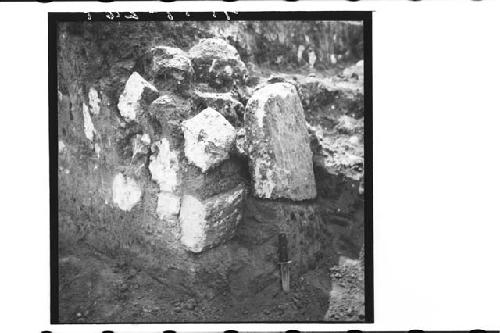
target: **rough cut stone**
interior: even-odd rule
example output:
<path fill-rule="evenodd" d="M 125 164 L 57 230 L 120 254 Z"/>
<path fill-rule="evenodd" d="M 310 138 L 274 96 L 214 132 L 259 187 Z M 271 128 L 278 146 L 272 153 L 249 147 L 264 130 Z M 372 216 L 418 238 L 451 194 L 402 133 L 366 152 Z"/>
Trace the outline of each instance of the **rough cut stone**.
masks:
<path fill-rule="evenodd" d="M 150 114 L 160 121 L 163 120 L 165 121 L 181 119 L 185 117 L 189 113 L 191 106 L 188 101 L 180 97 L 173 94 L 166 94 L 159 97 L 153 101 L 150 107 Z"/>
<path fill-rule="evenodd" d="M 236 132 L 232 125 L 218 112 L 211 108 L 207 108 L 197 115 L 183 123 L 184 139 L 185 139 L 184 150 L 186 156 L 189 162 L 197 166 L 204 172 L 213 166 L 218 164 L 229 157 L 229 153 L 235 139 Z"/>
<path fill-rule="evenodd" d="M 172 193 L 168 192 L 160 192 L 158 196 L 157 211 L 158 216 L 162 219 L 167 221 L 174 220 L 178 217 L 180 209 L 180 197 Z"/>
<path fill-rule="evenodd" d="M 150 157 L 149 169 L 153 180 L 157 182 L 161 191 L 174 192 L 178 187 L 180 182 L 179 179 L 179 163 L 178 152 L 171 148 L 169 141 L 165 137 L 159 142 L 157 142 L 153 145 L 158 152 L 157 154 Z"/>
<path fill-rule="evenodd" d="M 345 115 L 344 115 L 340 117 L 339 116 L 338 123 L 335 128 L 336 130 L 342 134 L 363 134 L 364 128 L 364 120 L 363 118 L 359 119 L 356 119 L 352 117 Z"/>
<path fill-rule="evenodd" d="M 95 115 L 98 115 L 100 111 L 100 106 L 99 106 L 101 99 L 100 101 L 99 95 L 96 89 L 92 87 L 89 90 L 88 96 L 89 100 L 90 112 Z"/>
<path fill-rule="evenodd" d="M 353 78 L 358 79 L 362 81 L 364 78 L 364 70 L 363 72 L 364 66 L 364 61 L 360 59 L 355 65 L 348 67 L 343 71 L 343 75 L 348 78 Z"/>
<path fill-rule="evenodd" d="M 236 136 L 234 148 L 235 154 L 240 156 L 242 157 L 246 157 L 247 155 L 246 149 L 246 145 L 245 128 L 239 128 L 236 132 Z"/>
<path fill-rule="evenodd" d="M 164 86 L 170 84 L 179 88 L 184 88 L 189 86 L 193 73 L 193 69 L 191 65 L 191 61 L 186 52 L 178 48 L 163 46 L 156 46 L 151 49 L 152 62 L 151 63 L 151 75 L 159 86 Z"/>
<path fill-rule="evenodd" d="M 164 74 L 165 71 L 178 70 L 179 72 L 188 73 L 192 72 L 191 62 L 186 52 L 178 48 L 163 46 L 155 46 L 151 50 L 153 57 L 152 69 L 155 74 L 160 75 Z"/>
<path fill-rule="evenodd" d="M 130 211 L 139 201 L 141 197 L 142 192 L 140 187 L 134 179 L 126 176 L 120 173 L 115 176 L 112 186 L 113 192 L 113 202 L 121 209 L 125 211 Z"/>
<path fill-rule="evenodd" d="M 58 150 L 59 154 L 60 154 L 64 153 L 67 149 L 66 146 L 62 140 L 59 140 L 58 143 Z"/>
<path fill-rule="evenodd" d="M 191 58 L 192 64 L 195 70 L 195 75 L 198 81 L 208 83 L 212 86 L 217 88 L 222 87 L 232 87 L 237 82 L 243 83 L 247 74 L 247 70 L 245 65 L 241 60 L 239 55 L 236 49 L 224 40 L 219 38 L 210 38 L 202 40 L 196 45 L 189 50 L 189 57 Z"/>
<path fill-rule="evenodd" d="M 247 174 L 247 166 L 243 160 L 236 158 L 230 158 L 213 168 L 204 174 L 197 166 L 188 165 L 183 169 L 182 188 L 182 193 L 185 195 L 189 194 L 201 199 L 204 200 L 234 188 L 242 184 Z"/>
<path fill-rule="evenodd" d="M 323 78 L 308 77 L 299 81 L 300 88 L 299 92 L 305 112 L 306 120 L 314 125 L 321 124 L 322 127 L 332 128 L 335 124 L 334 119 L 342 115 L 348 115 L 358 118 L 364 117 L 364 100 L 362 80 L 352 79 L 349 74 L 348 80 L 341 80 L 337 78 L 335 80 Z"/>
<path fill-rule="evenodd" d="M 137 134 L 132 140 L 132 147 L 133 151 L 132 158 L 133 161 L 135 157 L 140 156 L 146 155 L 149 151 L 149 147 L 151 143 L 150 135 L 146 134 Z"/>
<path fill-rule="evenodd" d="M 254 195 L 263 198 L 286 198 L 294 200 L 302 200 L 314 198 L 316 194 L 316 188 L 314 176 L 312 159 L 313 155 L 310 148 L 308 132 L 303 110 L 296 90 L 293 85 L 286 83 L 274 83 L 257 90 L 247 104 L 245 117 L 246 145 L 253 181 Z"/>
<path fill-rule="evenodd" d="M 181 239 L 182 244 L 191 252 L 201 252 L 206 249 L 216 246 L 229 239 L 233 236 L 237 226 L 242 217 L 242 204 L 245 193 L 245 187 L 241 185 L 231 190 L 205 200 L 201 200 L 195 196 L 191 195 L 183 195 L 180 211 Z"/>
<path fill-rule="evenodd" d="M 200 110 L 210 107 L 216 110 L 224 116 L 233 126 L 238 127 L 242 125 L 244 112 L 244 105 L 234 98 L 229 92 L 225 93 L 217 93 L 211 92 L 195 91 L 193 98 L 196 108 Z"/>
<path fill-rule="evenodd" d="M 96 131 L 89 112 L 88 106 L 84 103 L 83 102 L 82 109 L 84 120 L 84 133 L 88 140 L 93 141 L 96 133 Z"/>
<path fill-rule="evenodd" d="M 125 88 L 119 99 L 118 108 L 122 116 L 128 121 L 136 119 L 140 114 L 142 114 L 148 105 L 159 96 L 158 90 L 144 79 L 135 71 L 129 78 L 126 83 Z"/>
<path fill-rule="evenodd" d="M 364 128 L 363 123 L 363 119 L 358 120 L 348 116 L 342 116 L 334 130 L 324 130 L 319 127 L 311 127 L 311 139 L 317 142 L 317 151 L 315 151 L 314 162 L 315 165 L 325 169 L 326 172 L 333 175 L 340 175 L 355 180 L 361 180 L 364 173 L 364 145 L 363 134 Z"/>
<path fill-rule="evenodd" d="M 228 59 L 238 59 L 240 58 L 237 50 L 226 41 L 220 38 L 208 38 L 202 40 L 196 45 L 192 47 L 189 51 L 189 58 L 199 60 Z"/>
<path fill-rule="evenodd" d="M 168 138 L 170 142 L 170 146 L 178 150 L 182 150 L 183 140 L 183 133 L 181 125 L 184 120 L 188 119 L 195 114 L 192 109 L 191 99 L 186 99 L 174 93 L 168 92 L 154 100 L 149 107 L 147 112 L 138 118 L 136 122 L 140 123 L 145 133 L 149 133 L 152 141 L 157 141 L 163 138 Z"/>

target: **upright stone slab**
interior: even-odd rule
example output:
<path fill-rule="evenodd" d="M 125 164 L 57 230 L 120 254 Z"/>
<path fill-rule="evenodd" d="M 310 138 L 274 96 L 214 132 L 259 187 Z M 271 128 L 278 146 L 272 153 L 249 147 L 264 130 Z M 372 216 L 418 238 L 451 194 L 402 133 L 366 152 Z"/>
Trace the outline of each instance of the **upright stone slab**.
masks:
<path fill-rule="evenodd" d="M 230 190 L 204 200 L 194 195 L 184 195 L 182 198 L 180 211 L 181 241 L 184 246 L 191 252 L 201 252 L 209 248 L 216 246 L 232 237 L 242 217 L 242 204 L 245 193 L 245 189 L 244 185 L 240 185 Z"/>
<path fill-rule="evenodd" d="M 310 147 L 307 127 L 300 99 L 294 86 L 287 83 L 274 83 L 258 89 L 247 103 L 245 118 L 246 145 L 253 182 L 253 192 L 256 197 L 272 199 L 285 198 L 299 201 L 314 198 L 316 194 L 316 185 L 313 171 L 312 154 Z"/>

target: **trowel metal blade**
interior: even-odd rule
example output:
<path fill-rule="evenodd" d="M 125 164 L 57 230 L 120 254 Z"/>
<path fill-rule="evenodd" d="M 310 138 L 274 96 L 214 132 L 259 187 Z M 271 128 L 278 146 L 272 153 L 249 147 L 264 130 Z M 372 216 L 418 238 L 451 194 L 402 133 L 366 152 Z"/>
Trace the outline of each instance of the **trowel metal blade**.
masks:
<path fill-rule="evenodd" d="M 289 292 L 290 288 L 290 262 L 283 262 L 285 263 L 280 263 L 280 268 L 281 282 L 282 288 L 284 292 Z"/>

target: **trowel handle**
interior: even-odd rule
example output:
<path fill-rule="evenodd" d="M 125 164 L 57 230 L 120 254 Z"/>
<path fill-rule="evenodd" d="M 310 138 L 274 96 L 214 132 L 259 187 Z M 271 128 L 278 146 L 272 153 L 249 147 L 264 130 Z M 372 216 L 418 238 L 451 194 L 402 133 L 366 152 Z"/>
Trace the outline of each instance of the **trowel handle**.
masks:
<path fill-rule="evenodd" d="M 288 249 L 287 238 L 285 233 L 280 233 L 278 239 L 278 253 L 279 261 L 280 263 L 284 263 L 289 261 L 288 256 Z"/>

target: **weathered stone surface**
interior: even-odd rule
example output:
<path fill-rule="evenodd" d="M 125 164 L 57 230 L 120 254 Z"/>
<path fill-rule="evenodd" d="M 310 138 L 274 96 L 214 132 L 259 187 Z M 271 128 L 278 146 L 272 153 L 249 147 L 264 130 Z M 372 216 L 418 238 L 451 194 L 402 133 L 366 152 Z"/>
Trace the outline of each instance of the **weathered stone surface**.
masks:
<path fill-rule="evenodd" d="M 88 107 L 85 103 L 83 103 L 82 108 L 84 123 L 84 133 L 88 140 L 93 141 L 95 136 L 96 132 Z"/>
<path fill-rule="evenodd" d="M 215 109 L 225 117 L 233 126 L 237 127 L 241 126 L 243 122 L 244 108 L 243 104 L 234 98 L 229 92 L 225 93 L 221 93 L 207 92 L 196 90 L 193 95 L 195 106 L 198 110 L 202 110 L 209 107 Z"/>
<path fill-rule="evenodd" d="M 91 87 L 89 90 L 88 95 L 90 110 L 91 113 L 95 115 L 98 115 L 100 110 L 100 105 L 101 99 L 100 101 L 99 95 L 97 91 L 94 87 Z"/>
<path fill-rule="evenodd" d="M 187 164 L 183 171 L 182 186 L 183 194 L 193 195 L 203 200 L 227 191 L 245 183 L 247 174 L 246 173 L 247 168 L 246 161 L 236 158 L 230 158 L 225 160 L 219 165 L 210 169 L 206 172 L 202 172 L 197 166 Z"/>
<path fill-rule="evenodd" d="M 231 87 L 238 83 L 243 83 L 246 77 L 247 71 L 245 64 L 241 61 L 240 57 L 236 49 L 224 40 L 219 38 L 210 38 L 202 40 L 196 45 L 189 50 L 189 57 L 191 58 L 192 64 L 195 70 L 195 75 L 198 81 L 208 83 L 213 87 L 217 88 L 226 87 Z"/>
<path fill-rule="evenodd" d="M 204 172 L 213 166 L 218 164 L 229 157 L 229 153 L 235 139 L 235 130 L 231 124 L 218 112 L 211 108 L 207 108 L 197 115 L 183 123 L 184 139 L 185 139 L 184 152 L 189 162 L 197 166 Z"/>
<path fill-rule="evenodd" d="M 286 198 L 294 200 L 302 200 L 314 198 L 316 194 L 316 188 L 312 160 L 313 155 L 310 148 L 307 128 L 301 103 L 294 86 L 286 83 L 274 83 L 257 90 L 247 104 L 245 119 L 246 140 L 247 150 L 250 162 L 251 174 L 253 178 L 253 194 L 262 198 Z"/>
<path fill-rule="evenodd" d="M 242 217 L 242 204 L 245 194 L 245 187 L 241 185 L 229 191 L 210 198 L 205 200 L 201 200 L 195 196 L 191 195 L 183 195 L 180 210 L 181 240 L 182 244 L 191 252 L 201 252 L 206 249 L 213 247 L 229 239 L 233 236 L 237 226 Z"/>
<path fill-rule="evenodd" d="M 178 48 L 163 46 L 157 46 L 150 49 L 153 56 L 152 71 L 157 75 L 163 75 L 167 72 L 174 70 L 187 74 L 191 74 L 189 73 L 192 72 L 191 62 L 186 52 Z"/>
<path fill-rule="evenodd" d="M 314 158 L 314 164 L 325 169 L 330 174 L 349 178 L 357 181 L 362 179 L 364 171 L 364 141 L 363 137 L 364 129 L 363 119 L 357 119 L 347 116 L 343 116 L 339 118 L 337 126 L 332 130 L 324 129 L 319 126 L 315 127 L 311 127 L 311 136 L 313 140 L 317 145 Z"/>
<path fill-rule="evenodd" d="M 239 128 L 236 132 L 236 137 L 235 141 L 234 150 L 235 154 L 242 157 L 246 157 L 247 155 L 246 148 L 246 142 L 245 129 L 243 128 Z"/>
<path fill-rule="evenodd" d="M 125 211 L 130 211 L 140 200 L 142 193 L 142 191 L 140 187 L 134 179 L 126 176 L 119 172 L 115 177 L 113 181 L 112 187 L 113 193 L 113 202 L 121 209 Z"/>
<path fill-rule="evenodd" d="M 337 118 L 343 115 L 348 115 L 355 118 L 360 118 L 364 116 L 364 97 L 362 75 L 359 80 L 349 77 L 348 79 L 337 77 L 334 79 L 330 79 L 313 77 L 309 77 L 299 80 L 299 92 L 304 109 L 307 121 L 314 125 L 321 124 L 322 127 L 331 129 L 335 126 Z"/>
<path fill-rule="evenodd" d="M 172 120 L 176 120 L 184 118 L 188 115 L 191 105 L 188 101 L 180 97 L 173 94 L 166 94 L 159 97 L 152 102 L 149 109 L 150 114 L 159 120 L 162 118 L 166 121 Z"/>
<path fill-rule="evenodd" d="M 348 78 L 358 79 L 359 80 L 363 81 L 364 79 L 364 61 L 360 59 L 355 65 L 348 67 L 343 71 L 343 75 Z"/>
<path fill-rule="evenodd" d="M 58 150 L 59 154 L 62 154 L 66 152 L 67 150 L 66 145 L 65 145 L 63 140 L 59 140 L 58 143 Z"/>
<path fill-rule="evenodd" d="M 122 116 L 129 121 L 134 120 L 143 113 L 148 105 L 159 96 L 159 92 L 154 86 L 149 83 L 136 72 L 134 72 L 128 79 L 124 90 L 119 99 L 118 108 Z"/>
<path fill-rule="evenodd" d="M 195 61 L 202 60 L 225 59 L 239 59 L 239 55 L 236 49 L 224 40 L 220 38 L 208 38 L 202 40 L 196 45 L 192 47 L 189 51 L 189 58 L 197 60 Z"/>
<path fill-rule="evenodd" d="M 168 139 L 164 138 L 159 142 L 155 142 L 153 145 L 154 149 L 157 150 L 157 154 L 150 157 L 149 169 L 153 180 L 157 182 L 161 191 L 172 192 L 176 191 L 180 185 L 179 160 L 178 152 L 173 149 L 172 148 Z"/>
<path fill-rule="evenodd" d="M 364 128 L 364 123 L 363 125 L 364 120 L 363 118 L 359 119 L 356 119 L 352 117 L 345 115 L 339 117 L 337 126 L 336 124 L 336 129 L 339 133 L 344 134 L 350 135 L 359 134 L 363 134 Z"/>
<path fill-rule="evenodd" d="M 172 93 L 166 93 L 153 101 L 149 107 L 147 112 L 142 115 L 138 120 L 146 132 L 150 134 L 153 141 L 159 140 L 166 137 L 169 138 L 171 146 L 178 148 L 182 146 L 183 134 L 181 126 L 182 121 L 189 119 L 192 113 L 191 108 L 191 100 L 183 98 L 182 97 Z"/>
<path fill-rule="evenodd" d="M 193 73 L 191 62 L 186 52 L 178 48 L 163 46 L 157 46 L 150 49 L 151 63 L 150 71 L 156 85 L 160 87 L 167 87 L 169 86 L 177 90 L 185 89 L 189 86 Z"/>
<path fill-rule="evenodd" d="M 151 144 L 151 140 L 149 135 L 147 134 L 137 134 L 132 140 L 132 147 L 133 151 L 132 158 L 132 163 L 134 160 L 134 158 L 139 157 L 146 155 L 149 151 L 149 147 Z"/>
<path fill-rule="evenodd" d="M 157 211 L 158 216 L 162 219 L 168 221 L 174 220 L 178 217 L 180 209 L 180 197 L 172 193 L 168 192 L 160 192 L 158 196 Z"/>

